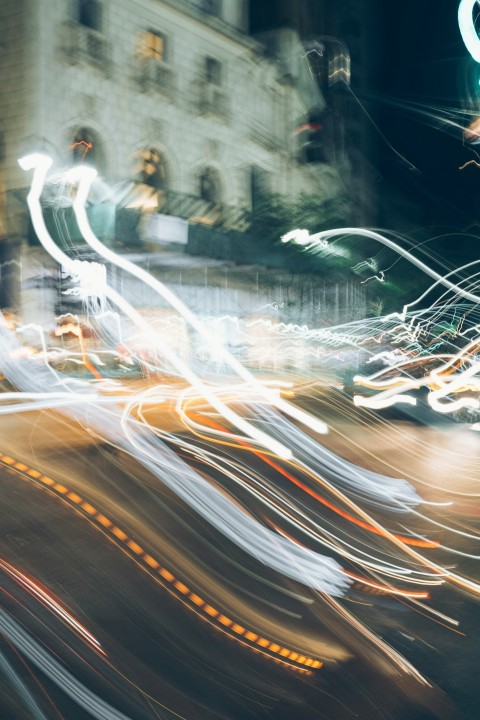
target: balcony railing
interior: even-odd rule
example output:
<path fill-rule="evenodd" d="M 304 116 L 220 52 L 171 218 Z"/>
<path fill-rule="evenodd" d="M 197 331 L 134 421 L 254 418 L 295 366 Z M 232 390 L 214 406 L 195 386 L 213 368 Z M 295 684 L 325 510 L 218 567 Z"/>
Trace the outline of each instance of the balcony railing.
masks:
<path fill-rule="evenodd" d="M 176 74 L 174 69 L 163 61 L 150 58 L 143 58 L 140 61 L 137 77 L 139 85 L 143 91 L 158 91 L 171 98 L 174 96 L 176 88 Z"/>
<path fill-rule="evenodd" d="M 164 214 L 171 215 L 193 222 L 208 225 L 220 225 L 227 228 L 245 231 L 249 225 L 249 217 L 246 209 L 217 202 L 209 202 L 197 196 L 168 190 L 160 192 L 161 199 L 158 211 Z"/>
<path fill-rule="evenodd" d="M 210 202 L 196 195 L 176 191 L 166 188 L 157 188 L 141 183 L 127 181 L 117 187 L 119 200 L 118 207 L 135 212 L 152 211 L 180 218 L 192 223 L 198 223 L 213 226 L 222 226 L 228 229 L 235 229 L 241 231 L 247 230 L 251 223 L 251 214 L 243 207 L 228 205 L 220 201 Z"/>
<path fill-rule="evenodd" d="M 199 86 L 199 110 L 201 114 L 209 114 L 216 115 L 225 119 L 229 117 L 229 106 L 227 94 L 216 84 L 201 79 Z"/>
<path fill-rule="evenodd" d="M 107 73 L 111 71 L 111 44 L 102 33 L 74 22 L 68 22 L 63 25 L 62 32 L 62 43 L 63 49 L 69 60 L 73 64 L 81 62 L 88 62 L 96 66 L 100 69 Z"/>
<path fill-rule="evenodd" d="M 250 126 L 250 135 L 251 139 L 269 149 L 275 151 L 285 149 L 286 145 L 286 138 L 281 136 L 281 134 L 274 129 L 273 126 L 269 127 L 253 120 Z"/>

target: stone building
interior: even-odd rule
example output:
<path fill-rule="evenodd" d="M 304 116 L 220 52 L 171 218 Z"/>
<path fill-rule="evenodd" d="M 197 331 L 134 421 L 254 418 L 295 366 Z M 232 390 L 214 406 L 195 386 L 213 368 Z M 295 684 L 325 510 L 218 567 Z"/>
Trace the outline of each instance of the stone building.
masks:
<path fill-rule="evenodd" d="M 213 226 L 239 227 L 245 210 L 250 211 L 261 193 L 274 192 L 293 198 L 303 191 L 316 194 L 327 201 L 341 191 L 341 179 L 337 169 L 323 159 L 299 157 L 297 128 L 308 122 L 310 109 L 324 107 L 322 94 L 310 71 L 301 44 L 290 33 L 287 47 L 276 57 L 248 33 L 248 0 L 20 0 L 2 0 L 0 14 L 2 28 L 0 106 L 1 233 L 8 246 L 22 247 L 22 263 L 28 263 L 28 225 L 23 197 L 30 178 L 17 166 L 18 157 L 37 150 L 52 155 L 56 172 L 79 162 L 93 163 L 105 184 L 121 187 L 119 207 L 178 217 L 188 222 L 204 222 Z M 0 257 L 2 263 L 9 254 L 4 251 Z"/>

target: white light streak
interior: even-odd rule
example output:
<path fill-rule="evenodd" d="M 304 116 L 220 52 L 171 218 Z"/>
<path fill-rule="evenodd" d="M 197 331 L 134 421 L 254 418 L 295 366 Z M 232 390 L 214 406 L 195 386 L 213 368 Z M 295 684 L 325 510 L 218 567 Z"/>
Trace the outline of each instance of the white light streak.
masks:
<path fill-rule="evenodd" d="M 458 20 L 460 32 L 465 45 L 474 60 L 480 63 L 480 40 L 473 21 L 473 11 L 479 0 L 461 0 L 458 9 Z"/>
<path fill-rule="evenodd" d="M 291 452 L 287 447 L 277 442 L 242 418 L 218 400 L 216 396 L 166 344 L 152 332 L 151 326 L 115 291 L 110 286 L 104 285 L 105 296 L 116 304 L 151 340 L 153 345 L 172 362 L 189 382 L 204 394 L 208 400 L 226 419 L 252 439 L 281 457 L 286 458 L 291 457 Z M 77 264 L 61 251 L 49 235 L 43 216 L 40 199 L 48 170 L 52 163 L 51 159 L 43 155 L 33 154 L 18 161 L 23 170 L 34 170 L 31 188 L 27 200 L 35 230 L 43 246 L 58 263 L 73 273 L 77 272 Z M 80 230 L 85 239 L 94 249 L 116 265 L 127 269 L 141 279 L 153 281 L 151 276 L 106 248 L 95 236 L 91 230 L 86 214 L 85 205 L 91 184 L 96 175 L 96 170 L 83 166 L 69 171 L 68 178 L 76 177 L 80 180 L 74 207 Z M 167 291 L 167 295 L 177 303 L 174 294 Z"/>
<path fill-rule="evenodd" d="M 272 395 L 271 391 L 256 379 L 218 340 L 179 298 L 162 283 L 147 272 L 105 246 L 92 232 L 85 209 L 85 203 L 94 175 L 90 169 L 84 166 L 79 166 L 69 171 L 68 178 L 79 182 L 77 194 L 73 207 L 80 230 L 86 242 L 97 252 L 110 262 L 142 281 L 165 299 L 202 337 L 216 353 L 220 357 L 246 382 L 250 384 L 254 390 L 262 394 L 268 401 L 273 403 L 283 412 L 297 420 L 317 433 L 326 435 L 328 428 L 324 422 L 299 409 L 282 399 Z M 271 449 L 270 440 L 263 435 L 261 442 L 254 428 L 250 428 L 248 434 L 257 441 Z M 286 447 L 280 447 L 277 443 L 275 453 L 285 458 L 290 457 L 290 453 Z M 237 420 L 234 424 L 240 427 Z"/>

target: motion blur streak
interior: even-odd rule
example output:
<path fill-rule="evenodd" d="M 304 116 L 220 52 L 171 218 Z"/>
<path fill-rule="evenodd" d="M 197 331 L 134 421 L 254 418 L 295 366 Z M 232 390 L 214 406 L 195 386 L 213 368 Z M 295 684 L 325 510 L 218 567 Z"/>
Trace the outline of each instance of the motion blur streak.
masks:
<path fill-rule="evenodd" d="M 450 571 L 426 557 L 410 549 L 408 545 L 415 545 L 426 548 L 437 548 L 439 544 L 431 541 L 419 539 L 406 543 L 404 538 L 399 537 L 389 531 L 356 504 L 351 501 L 324 478 L 311 473 L 308 467 L 301 466 L 303 471 L 328 489 L 333 494 L 362 517 L 366 524 L 379 534 L 387 538 L 415 560 L 428 568 L 436 574 L 449 579 L 453 583 L 480 595 L 480 585 L 476 582 L 470 580 Z M 271 460 L 260 451 L 250 449 L 276 470 L 298 485 L 299 481 Z M 204 421 L 210 425 L 213 421 L 205 419 Z M 307 489 L 308 494 L 313 495 L 314 491 Z M 357 525 L 363 522 L 355 519 Z M 317 494 L 315 499 L 320 499 Z M 302 485 L 304 491 L 306 486 Z M 322 503 L 327 504 L 321 499 Z"/>
<path fill-rule="evenodd" d="M 441 284 L 468 300 L 477 304 L 480 304 L 480 296 L 465 290 L 458 285 L 453 283 L 448 280 L 448 276 L 441 275 L 396 243 L 377 232 L 364 228 L 346 227 L 329 230 L 325 230 L 310 236 L 311 241 L 306 249 L 313 249 L 317 247 L 324 248 L 325 242 L 332 238 L 347 236 L 355 236 L 366 237 L 377 241 L 392 250 Z M 395 316 L 405 320 L 407 310 L 413 303 L 405 305 L 401 314 L 396 313 L 391 317 Z M 295 237 L 293 234 L 288 240 L 295 242 Z M 304 237 L 300 244 L 305 245 Z"/>
<path fill-rule="evenodd" d="M 444 312 L 450 318 L 462 313 L 454 328 L 460 333 L 471 303 L 480 303 L 474 279 L 456 283 L 378 232 L 346 227 L 309 235 L 307 231 L 293 231 L 282 239 L 299 243 L 308 251 L 350 257 L 337 240 L 343 236 L 373 239 L 434 280 L 428 291 L 434 296 L 447 288 L 439 303 L 414 315 L 411 302 L 398 313 L 316 330 L 301 325 L 257 323 L 294 344 L 309 340 L 318 356 L 331 350 L 335 360 L 346 346 L 353 352 L 373 346 L 372 361 L 386 364 L 382 371 L 352 377 L 357 389 L 353 403 L 332 393 L 317 401 L 314 382 L 297 402 L 294 383 L 259 381 L 219 340 L 222 334 L 211 330 L 170 290 L 155 277 L 101 243 L 90 227 L 85 206 L 96 171 L 81 166 L 66 174 L 78 227 L 89 247 L 111 267 L 156 293 L 155 301 L 175 312 L 175 320 L 208 347 L 188 363 L 189 351 L 175 350 L 175 339 L 147 319 L 106 282 L 106 265 L 70 259 L 48 234 L 41 198 L 52 160 L 36 154 L 19 160 L 24 170 L 34 170 L 28 202 L 34 228 L 43 246 L 78 285 L 85 314 L 91 323 L 64 317 L 53 334 L 56 338 L 73 336 L 75 354 L 65 345 L 63 358 L 83 366 L 80 373 L 70 374 L 52 358 L 61 348 L 46 342 L 42 328 L 37 328 L 43 352 L 28 348 L 25 329 L 15 330 L 0 322 L 0 369 L 7 381 L 0 405 L 0 414 L 55 409 L 98 441 L 96 453 L 115 447 L 118 470 L 132 461 L 124 476 L 106 477 L 107 488 L 96 487 L 97 477 L 83 481 L 46 473 L 34 482 L 72 507 L 157 581 L 196 615 L 237 642 L 305 673 L 322 666 L 322 661 L 346 659 L 352 647 L 372 650 L 377 664 L 429 684 L 420 671 L 389 642 L 362 622 L 361 596 L 381 594 L 385 603 L 401 602 L 414 610 L 455 626 L 459 622 L 420 601 L 429 599 L 432 587 L 448 583 L 480 595 L 480 585 L 444 563 L 448 553 L 461 554 L 462 548 L 448 547 L 448 538 L 458 530 L 434 518 L 450 505 L 431 493 L 428 483 L 386 461 L 377 472 L 375 452 L 365 443 L 361 451 L 345 429 L 344 448 L 338 453 L 339 429 L 333 439 L 320 418 L 340 415 L 368 436 L 370 415 L 352 406 L 387 407 L 397 402 L 417 407 L 415 391 L 428 386 L 430 407 L 436 410 L 478 408 L 478 401 L 464 394 L 480 391 L 478 345 L 473 339 L 464 351 L 452 350 L 454 342 L 443 346 L 433 329 Z M 97 640 L 36 582 L 7 563 L 1 564 L 6 573 L 48 607 L 94 648 L 100 650 Z M 124 363 L 136 361 L 142 377 L 108 375 L 107 353 Z M 335 639 L 326 641 L 306 626 L 295 635 L 291 622 L 300 622 L 308 611 Z M 368 281 L 386 279 L 375 258 L 355 267 L 369 275 Z M 2 454 L 1 464 L 25 472 L 26 465 Z M 232 322 L 244 329 L 250 321 L 228 316 L 214 322 Z M 372 426 L 379 436 L 388 425 L 377 420 Z M 261 598 L 250 579 L 269 591 Z M 34 653 L 25 635 L 16 641 Z M 416 491 L 423 481 L 426 500 Z M 433 526 L 440 540 L 428 537 Z M 348 603 L 356 604 L 360 611 L 350 612 Z M 150 498 L 159 505 L 148 509 Z M 212 565 L 201 554 L 205 548 Z"/>
<path fill-rule="evenodd" d="M 427 599 L 431 596 L 426 592 L 419 592 L 403 590 L 397 589 L 371 582 L 351 572 L 347 572 L 348 575 L 359 582 L 370 587 L 380 590 L 387 594 L 391 594 L 409 598 L 423 599 Z"/>
<path fill-rule="evenodd" d="M 209 507 L 199 498 L 195 508 L 211 522 L 217 523 L 220 530 L 251 554 L 254 548 L 256 555 L 262 546 L 263 561 L 291 576 L 320 588 L 325 581 L 324 591 L 337 593 L 345 591 L 347 584 L 338 571 L 339 565 L 330 558 L 323 558 L 306 550 L 303 561 L 297 557 L 295 564 L 279 562 L 278 545 L 284 545 L 283 551 L 287 554 L 291 551 L 298 556 L 298 548 L 285 542 L 247 516 L 230 502 L 221 512 L 219 507 L 226 502 L 225 498 L 202 479 L 202 494 L 206 493 L 212 497 Z M 64 267 L 72 268 L 72 262 L 55 244 L 49 235 L 43 217 L 40 200 L 42 190 L 51 160 L 43 156 L 33 155 L 19 161 L 22 169 L 34 169 L 31 189 L 28 200 L 34 226 L 46 250 Z M 159 350 L 169 358 L 189 381 L 227 420 L 241 429 L 248 435 L 282 457 L 291 457 L 291 451 L 282 443 L 276 441 L 241 418 L 216 397 L 168 348 L 163 342 L 159 342 Z M 133 433 L 134 425 L 131 421 L 127 424 L 124 417 L 121 427 L 130 444 L 129 451 L 134 447 L 145 466 L 155 468 L 154 474 L 158 474 L 158 453 L 152 443 L 150 433 L 144 433 L 140 428 Z M 106 285 L 105 294 L 131 318 L 148 336 L 152 336 L 151 327 L 114 291 Z M 182 496 L 178 477 L 173 482 L 175 491 Z M 109 427 L 113 418 L 113 413 L 109 413 L 103 428 Z M 192 503 L 192 493 L 190 489 L 182 497 Z M 80 194 L 79 206 L 83 207 L 84 197 Z M 215 507 L 220 511 L 212 517 L 212 511 Z M 118 443 L 118 431 L 112 435 Z M 302 411 L 293 414 L 303 418 Z M 174 463 L 179 463 L 178 458 L 172 457 Z M 196 488 L 200 486 L 197 475 Z M 91 175 L 85 178 L 91 183 Z M 267 393 L 270 400 L 273 394 Z"/>
<path fill-rule="evenodd" d="M 439 401 L 456 392 L 458 393 L 474 391 L 478 393 L 480 389 L 480 380 L 477 376 L 480 371 L 480 362 L 474 362 L 475 353 L 478 349 L 478 340 L 476 339 L 455 354 L 449 357 L 437 367 L 426 373 L 420 378 L 412 378 L 405 374 L 411 369 L 412 363 L 407 362 L 393 366 L 392 370 L 397 370 L 401 373 L 392 378 L 389 368 L 382 370 L 369 377 L 359 376 L 354 376 L 354 382 L 365 387 L 382 391 L 371 397 L 354 396 L 354 403 L 358 406 L 369 407 L 377 409 L 387 407 L 399 402 L 409 402 L 414 405 L 417 401 L 410 396 L 395 392 L 400 389 L 403 391 L 427 386 L 430 390 L 427 399 L 431 407 L 439 413 L 453 413 L 463 408 L 479 409 L 480 405 L 478 399 L 471 397 L 466 397 L 455 400 L 449 398 L 447 403 Z M 435 360 L 435 355 L 428 359 Z M 383 378 L 387 373 L 389 377 Z M 469 364 L 465 369 L 460 369 Z"/>
<path fill-rule="evenodd" d="M 378 474 L 360 467 L 339 457 L 297 429 L 286 423 L 282 417 L 264 405 L 255 404 L 255 408 L 266 424 L 289 437 L 297 458 L 297 462 L 289 461 L 292 466 L 298 468 L 298 462 L 302 461 L 303 467 L 316 469 L 359 500 L 366 501 L 369 505 L 393 512 L 403 513 L 425 502 L 407 481 Z M 179 411 L 190 429 L 202 430 L 207 427 L 218 432 L 218 437 L 226 437 L 227 431 L 207 416 L 187 412 L 180 407 Z M 184 400 L 183 405 L 186 409 L 194 402 L 198 402 L 198 399 Z M 184 398 L 192 392 L 187 390 L 183 394 Z M 230 393 L 239 392 L 237 388 L 232 388 Z M 259 453 L 263 459 L 268 456 L 264 453 Z M 200 421 L 195 424 L 194 417 Z M 241 447 L 248 447 L 244 442 Z"/>
<path fill-rule="evenodd" d="M 36 641 L 6 612 L 0 608 L 0 631 L 30 662 L 36 666 L 54 683 L 80 706 L 98 720 L 133 720 L 104 701 L 83 685 L 55 659 Z"/>
<path fill-rule="evenodd" d="M 27 685 L 22 678 L 11 665 L 5 655 L 0 650 L 0 668 L 10 683 L 17 692 L 30 713 L 37 720 L 49 720 L 38 705 L 33 695 L 30 691 Z"/>
<path fill-rule="evenodd" d="M 474 60 L 480 63 L 480 40 L 473 21 L 473 11 L 479 0 L 461 0 L 458 9 L 458 19 L 461 35 L 466 47 Z"/>
<path fill-rule="evenodd" d="M 336 594 L 343 594 L 349 584 L 340 571 L 340 565 L 334 560 L 300 548 L 277 536 L 245 513 L 179 458 L 164 444 L 160 444 L 148 428 L 131 418 L 126 419 L 120 408 L 109 409 L 97 407 L 94 418 L 79 405 L 73 404 L 68 412 L 75 419 L 95 431 L 96 435 L 104 438 L 132 454 L 159 479 L 181 497 L 209 522 L 248 553 L 283 574 L 294 578 L 305 584 Z M 0 354 L 6 374 L 16 386 L 43 392 L 45 387 L 51 385 L 51 370 L 43 366 L 32 365 L 28 359 L 12 361 L 12 354 L 18 346 L 9 336 L 10 330 L 0 327 L 3 341 L 0 345 Z"/>
<path fill-rule="evenodd" d="M 234 425 L 257 441 L 281 456 L 289 457 L 291 453 L 288 449 L 272 440 L 218 401 L 214 394 L 208 388 L 161 340 L 152 335 L 152 329 L 134 309 L 116 292 L 107 285 L 104 289 L 107 297 L 123 311 L 149 337 L 158 348 L 184 376 L 191 384 L 199 389 L 206 398 Z M 46 251 L 62 266 L 74 273 L 78 270 L 78 264 L 61 251 L 49 235 L 43 216 L 40 200 L 47 173 L 52 163 L 51 157 L 35 154 L 20 159 L 19 163 L 23 170 L 34 170 L 31 187 L 27 200 L 35 230 Z M 92 177 L 87 175 L 86 179 L 90 182 Z"/>
<path fill-rule="evenodd" d="M 143 548 L 103 514 L 99 512 L 87 501 L 52 479 L 24 465 L 22 469 L 17 468 L 22 464 L 17 462 L 13 467 L 27 478 L 52 492 L 58 493 L 59 497 L 85 513 L 90 522 L 96 522 L 104 533 L 109 533 L 122 550 L 127 549 L 139 567 L 153 575 L 158 582 L 159 577 L 167 581 L 167 589 L 188 608 L 193 611 L 203 620 L 207 620 L 215 629 L 220 630 L 245 646 L 252 649 L 251 645 L 244 641 L 244 637 L 251 640 L 255 636 L 257 644 L 260 639 L 257 635 L 230 619 L 207 603 L 159 563 L 151 555 L 144 553 Z M 8 564 L 0 560 L 0 564 L 13 578 L 17 580 L 43 602 L 60 615 L 61 619 L 74 626 L 75 630 L 105 656 L 98 642 L 52 598 L 34 582 Z M 263 647 L 275 654 L 285 653 L 286 648 L 281 648 L 277 643 L 261 638 Z M 317 668 L 321 665 L 317 659 L 301 656 L 303 660 L 296 661 L 301 665 Z M 280 662 L 293 669 L 299 669 L 296 665 L 272 656 L 254 647 L 256 652 L 260 652 L 266 657 Z M 0 452 L 0 461 L 5 462 L 11 459 Z M 288 649 L 289 655 L 294 655 L 295 651 Z"/>
<path fill-rule="evenodd" d="M 97 651 L 105 655 L 105 653 L 101 647 L 100 643 L 74 618 L 66 611 L 52 595 L 48 593 L 38 584 L 5 561 L 0 558 L 0 567 L 31 593 L 57 615 Z"/>
<path fill-rule="evenodd" d="M 222 359 L 247 383 L 255 390 L 263 395 L 267 401 L 274 404 L 281 410 L 319 434 L 325 434 L 328 430 L 327 426 L 322 422 L 270 393 L 265 385 L 261 383 L 240 363 L 236 359 L 198 319 L 180 299 L 163 284 L 147 272 L 112 251 L 99 241 L 92 231 L 86 213 L 85 206 L 91 183 L 94 177 L 94 171 L 83 166 L 79 166 L 68 172 L 69 179 L 80 180 L 74 204 L 74 210 L 81 233 L 88 245 L 106 259 L 118 267 L 122 268 L 148 285 L 167 300 L 209 344 Z"/>
<path fill-rule="evenodd" d="M 375 534 L 386 536 L 385 531 L 361 520 L 344 511 L 325 499 L 318 493 L 311 489 L 297 478 L 269 458 L 263 453 L 254 449 L 243 442 L 240 444 L 245 447 L 302 490 L 319 502 L 351 522 Z M 434 548 L 439 546 L 439 542 L 404 537 L 396 535 L 397 539 L 408 545 L 429 548 Z M 225 429 L 205 417 L 203 422 L 226 434 Z M 301 466 L 291 462 L 292 467 L 298 470 L 302 470 Z M 311 475 L 314 480 L 320 480 L 315 475 Z M 337 495 L 340 499 L 344 499 L 342 495 Z M 303 471 L 308 472 L 306 467 Z"/>

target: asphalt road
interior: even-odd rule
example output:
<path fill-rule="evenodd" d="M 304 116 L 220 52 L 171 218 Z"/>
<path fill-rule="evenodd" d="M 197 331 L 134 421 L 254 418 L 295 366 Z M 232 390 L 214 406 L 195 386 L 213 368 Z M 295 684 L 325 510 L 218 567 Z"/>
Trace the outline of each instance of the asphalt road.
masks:
<path fill-rule="evenodd" d="M 441 589 L 434 606 L 458 617 L 463 635 L 456 634 L 391 600 L 350 593 L 345 602 L 367 624 L 418 667 L 431 681 L 431 689 L 379 671 L 358 640 L 346 637 L 344 628 L 321 606 L 308 607 L 273 587 L 285 587 L 284 582 L 220 537 L 167 490 L 154 486 L 151 478 L 120 454 L 94 446 L 66 428 L 62 440 L 43 423 L 43 442 L 31 443 L 32 433 L 38 432 L 38 417 L 24 417 L 2 427 L 6 449 L 29 467 L 36 467 L 83 496 L 176 574 L 177 578 L 223 610 L 237 611 L 254 623 L 261 618 L 290 632 L 318 632 L 330 645 L 348 649 L 353 659 L 330 663 L 308 675 L 293 671 L 241 644 L 192 608 L 168 582 L 161 584 L 122 542 L 90 519 L 86 511 L 4 465 L 0 469 L 3 502 L 0 508 L 1 558 L 53 593 L 100 643 L 108 657 L 101 656 L 55 614 L 6 573 L 2 572 L 2 608 L 85 687 L 131 719 L 182 717 L 203 720 L 213 718 L 294 720 L 359 718 L 363 720 L 447 718 L 477 718 L 475 669 L 480 664 L 480 652 L 476 642 L 477 601 L 460 593 Z M 324 442 L 344 456 L 378 470 L 394 467 L 400 476 L 435 478 L 435 488 L 425 488 L 433 500 L 455 478 L 458 489 L 469 490 L 476 476 L 478 450 L 473 437 L 460 428 L 448 431 L 405 423 L 386 423 L 358 414 L 350 419 L 338 396 L 308 394 L 303 403 L 326 415 L 333 431 Z M 0 704 L 7 719 L 38 717 L 27 708 L 30 695 L 46 718 L 81 718 L 90 716 L 6 640 L 0 647 L 4 671 Z M 476 507 L 461 497 L 457 514 L 477 523 Z M 475 561 L 462 560 L 464 567 L 474 575 Z M 22 691 L 12 692 L 12 676 Z M 291 593 L 302 589 L 288 584 Z"/>
<path fill-rule="evenodd" d="M 294 674 L 262 659 L 248 649 L 237 646 L 189 611 L 168 592 L 160 587 L 127 556 L 89 523 L 50 494 L 1 471 L 3 501 L 1 511 L 3 559 L 53 592 L 71 612 L 99 641 L 111 660 L 115 670 L 59 622 L 58 618 L 7 576 L 2 578 L 4 608 L 81 679 L 82 683 L 132 718 L 154 717 L 153 708 L 162 716 L 162 706 L 147 702 L 135 688 L 136 683 L 155 700 L 188 718 L 219 717 L 263 717 L 283 699 L 288 688 L 298 682 Z M 70 708 L 65 717 L 78 717 Z M 6 689 L 4 697 L 11 697 L 11 690 Z"/>

